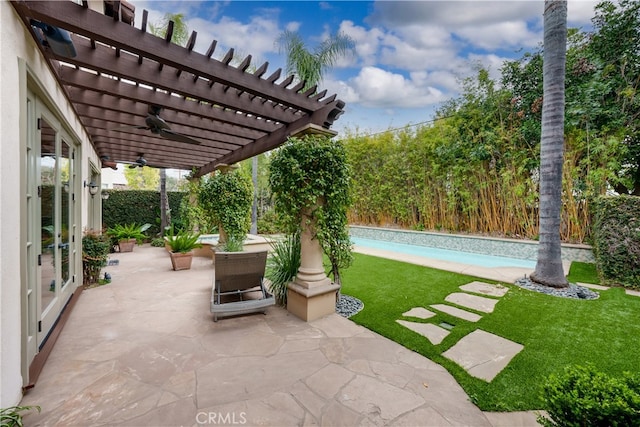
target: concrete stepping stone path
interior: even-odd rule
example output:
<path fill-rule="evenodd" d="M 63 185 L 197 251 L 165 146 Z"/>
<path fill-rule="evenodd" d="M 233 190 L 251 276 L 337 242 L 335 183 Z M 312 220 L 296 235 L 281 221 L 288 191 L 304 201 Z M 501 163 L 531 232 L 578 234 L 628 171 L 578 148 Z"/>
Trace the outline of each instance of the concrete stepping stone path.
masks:
<path fill-rule="evenodd" d="M 469 312 L 455 307 L 443 304 L 435 304 L 430 306 L 431 307 L 442 312 L 446 313 L 458 318 L 472 322 L 477 322 L 483 317 L 477 314 Z"/>
<path fill-rule="evenodd" d="M 436 315 L 436 314 L 422 307 L 416 307 L 404 313 L 403 314 L 404 317 L 413 317 L 423 319 L 427 319 L 432 317 Z"/>
<path fill-rule="evenodd" d="M 457 293 L 457 292 L 448 295 L 445 299 L 445 301 L 468 308 L 487 313 L 492 313 L 496 304 L 499 300 L 463 293 Z"/>
<path fill-rule="evenodd" d="M 502 297 L 508 292 L 508 288 L 504 286 L 485 283 L 483 282 L 475 281 L 458 287 L 463 291 L 495 297 Z"/>
<path fill-rule="evenodd" d="M 492 381 L 508 364 L 525 346 L 498 336 L 478 329 L 465 336 L 442 355 L 455 362 L 466 370 L 470 375 L 484 380 L 488 382 Z"/>
<path fill-rule="evenodd" d="M 627 289 L 626 288 L 625 293 L 628 295 L 633 296 L 640 297 L 640 291 L 633 290 Z"/>
<path fill-rule="evenodd" d="M 459 340 L 456 344 L 441 354 L 462 367 L 472 376 L 490 382 L 507 366 L 513 357 L 523 350 L 524 346 L 493 334 L 477 329 Z M 492 313 L 500 298 L 506 294 L 509 290 L 506 286 L 474 281 L 458 287 L 465 292 L 454 292 L 445 297 L 446 302 L 484 313 Z M 440 344 L 449 333 L 448 329 L 429 323 L 421 323 L 402 320 L 395 320 L 401 325 L 425 337 L 434 345 Z M 482 319 L 482 315 L 446 304 L 431 304 L 431 308 L 469 322 L 477 322 Z M 416 307 L 402 314 L 402 316 L 428 319 L 433 317 L 437 314 L 422 307 Z"/>
<path fill-rule="evenodd" d="M 579 286 L 580 286 L 596 290 L 608 290 L 609 288 L 610 287 L 594 284 L 577 282 L 576 284 Z"/>
<path fill-rule="evenodd" d="M 428 339 L 431 343 L 435 345 L 440 344 L 443 340 L 450 332 L 445 329 L 433 324 L 412 322 L 401 320 L 396 320 L 396 322 L 405 327 L 423 336 Z"/>

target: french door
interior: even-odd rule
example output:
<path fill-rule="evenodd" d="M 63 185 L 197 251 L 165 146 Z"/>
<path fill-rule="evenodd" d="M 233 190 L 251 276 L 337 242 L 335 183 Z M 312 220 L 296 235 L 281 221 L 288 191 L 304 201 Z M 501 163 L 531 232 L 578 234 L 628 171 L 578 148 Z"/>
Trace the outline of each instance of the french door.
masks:
<path fill-rule="evenodd" d="M 27 308 L 28 312 L 27 343 L 27 357 L 29 363 L 45 342 L 65 306 L 77 286 L 77 258 L 82 245 L 77 240 L 78 230 L 76 210 L 76 196 L 78 184 L 75 156 L 75 145 L 51 111 L 35 96 L 31 94 L 28 103 L 29 120 L 27 155 L 27 217 L 29 221 L 27 236 Z"/>

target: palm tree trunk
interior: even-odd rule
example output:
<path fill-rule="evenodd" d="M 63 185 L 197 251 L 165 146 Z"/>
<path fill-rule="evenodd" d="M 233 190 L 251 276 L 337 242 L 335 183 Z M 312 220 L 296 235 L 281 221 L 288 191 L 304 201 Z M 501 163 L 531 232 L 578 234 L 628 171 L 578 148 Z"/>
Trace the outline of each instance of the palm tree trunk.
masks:
<path fill-rule="evenodd" d="M 540 219 L 538 258 L 534 273 L 530 276 L 533 281 L 552 287 L 567 287 L 568 283 L 563 270 L 561 255 L 560 226 L 560 214 L 562 202 L 562 173 L 564 146 L 564 112 L 565 96 L 564 92 L 566 56 L 567 24 L 567 2 L 560 0 L 546 0 L 544 15 L 544 52 L 543 75 L 543 100 L 541 146 L 539 215 Z"/>
<path fill-rule="evenodd" d="M 257 227 L 257 205 L 258 183 L 258 157 L 257 155 L 252 158 L 252 171 L 253 193 L 253 199 L 251 217 L 251 224 L 250 233 L 254 235 L 258 234 Z"/>
<path fill-rule="evenodd" d="M 162 237 L 163 234 L 164 236 L 165 228 L 170 225 L 171 220 L 170 217 L 170 213 L 168 201 L 168 197 L 166 189 L 166 169 L 160 169 L 160 195 L 161 227 L 160 231 Z"/>

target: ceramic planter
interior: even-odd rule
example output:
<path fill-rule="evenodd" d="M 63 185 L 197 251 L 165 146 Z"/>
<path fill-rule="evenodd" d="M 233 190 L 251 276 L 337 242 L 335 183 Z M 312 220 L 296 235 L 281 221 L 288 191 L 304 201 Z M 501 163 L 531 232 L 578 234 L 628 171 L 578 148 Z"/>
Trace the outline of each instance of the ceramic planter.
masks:
<path fill-rule="evenodd" d="M 184 253 L 176 252 L 170 252 L 170 254 L 173 270 L 187 270 L 191 268 L 192 260 L 193 256 L 193 252 Z"/>
<path fill-rule="evenodd" d="M 134 247 L 136 243 L 136 239 L 121 239 L 123 240 L 119 240 L 118 244 L 120 253 L 121 252 L 132 252 Z"/>

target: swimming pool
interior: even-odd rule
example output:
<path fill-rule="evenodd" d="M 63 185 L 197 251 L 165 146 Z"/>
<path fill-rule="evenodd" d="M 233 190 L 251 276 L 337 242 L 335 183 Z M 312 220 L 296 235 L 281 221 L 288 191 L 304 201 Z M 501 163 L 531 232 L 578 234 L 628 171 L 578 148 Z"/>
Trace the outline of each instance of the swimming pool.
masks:
<path fill-rule="evenodd" d="M 413 245 L 356 237 L 351 237 L 352 242 L 356 245 L 367 248 L 386 250 L 393 252 L 404 254 L 422 256 L 429 258 L 458 263 L 491 268 L 500 267 L 518 267 L 535 269 L 536 261 L 481 254 L 428 247 L 427 246 Z"/>

